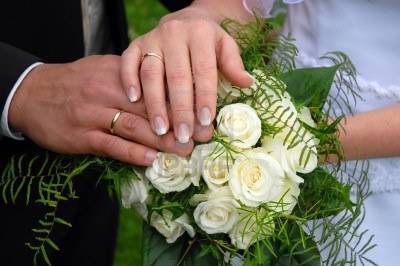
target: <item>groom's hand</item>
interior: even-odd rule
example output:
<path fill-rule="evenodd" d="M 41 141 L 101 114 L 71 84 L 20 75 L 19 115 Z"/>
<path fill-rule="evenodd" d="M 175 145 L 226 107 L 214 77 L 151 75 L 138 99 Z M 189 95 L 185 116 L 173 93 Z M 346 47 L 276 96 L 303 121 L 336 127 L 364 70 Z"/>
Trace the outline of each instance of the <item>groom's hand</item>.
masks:
<path fill-rule="evenodd" d="M 217 66 L 225 77 L 234 84 L 245 88 L 252 84 L 252 79 L 244 69 L 237 44 L 219 25 L 224 16 L 223 9 L 227 11 L 236 9 L 244 17 L 249 16 L 242 6 L 240 0 L 201 0 L 197 0 L 192 6 L 166 16 L 161 20 L 159 26 L 150 32 L 136 39 L 123 54 L 121 74 L 124 87 L 130 100 L 134 102 L 140 98 L 142 93 L 153 131 L 159 135 L 165 134 L 169 128 L 173 128 L 176 139 L 182 143 L 189 142 L 196 129 L 202 127 L 209 131 L 213 130 L 211 125 L 216 113 L 217 83 L 218 77 Z M 167 114 L 167 98 L 171 104 L 172 122 L 170 126 Z M 216 4 L 221 9 L 221 13 L 217 12 Z M 234 19 L 239 17 L 233 14 Z M 226 12 L 225 16 L 230 16 Z"/>
<path fill-rule="evenodd" d="M 120 79 L 120 56 L 93 56 L 67 64 L 45 64 L 37 67 L 28 75 L 20 86 L 11 104 L 9 116 L 9 121 L 11 126 L 21 131 L 39 145 L 46 148 L 57 152 L 71 154 L 93 154 L 106 156 L 133 164 L 148 165 L 155 159 L 158 149 L 165 151 L 186 155 L 191 152 L 193 145 L 192 141 L 184 145 L 176 142 L 172 132 L 160 137 L 152 132 L 143 102 L 132 104 L 126 99 Z M 110 131 L 111 122 L 120 109 L 123 112 L 116 122 L 114 136 Z"/>

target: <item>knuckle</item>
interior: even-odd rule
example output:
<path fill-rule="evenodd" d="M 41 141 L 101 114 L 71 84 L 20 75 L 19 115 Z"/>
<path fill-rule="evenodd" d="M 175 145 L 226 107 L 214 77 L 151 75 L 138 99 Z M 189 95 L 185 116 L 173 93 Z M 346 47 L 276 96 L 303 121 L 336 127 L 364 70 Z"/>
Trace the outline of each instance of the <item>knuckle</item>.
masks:
<path fill-rule="evenodd" d="M 151 115 L 151 113 L 157 112 L 162 111 L 165 105 L 165 101 L 164 101 L 161 99 L 149 97 L 146 100 L 146 104 L 145 102 L 147 112 Z"/>
<path fill-rule="evenodd" d="M 202 88 L 197 90 L 196 91 L 196 97 L 201 98 L 205 98 L 209 101 L 211 98 L 214 102 L 214 98 L 218 97 L 217 96 L 217 89 L 216 85 L 207 85 L 203 84 Z"/>
<path fill-rule="evenodd" d="M 193 111 L 193 106 L 190 106 L 190 105 L 178 102 L 179 103 L 174 103 L 171 107 L 173 114 L 177 116 L 187 115 L 189 113 Z"/>
<path fill-rule="evenodd" d="M 111 137 L 106 137 L 100 141 L 99 140 L 94 143 L 96 146 L 93 148 L 98 151 L 102 154 L 108 157 L 113 153 L 111 152 L 115 149 L 116 143 L 116 139 L 110 136 Z"/>
<path fill-rule="evenodd" d="M 175 70 L 171 71 L 167 77 L 170 81 L 170 82 L 175 83 L 180 83 L 190 78 L 192 78 L 181 68 L 177 67 Z"/>
<path fill-rule="evenodd" d="M 172 19 L 165 22 L 161 25 L 161 29 L 167 33 L 168 34 L 179 34 L 183 25 L 183 22 L 179 20 L 173 19 Z"/>
<path fill-rule="evenodd" d="M 201 59 L 193 65 L 193 71 L 195 75 L 211 77 L 209 76 L 215 76 L 216 71 L 217 71 L 215 62 L 214 62 L 211 60 L 209 60 Z"/>
<path fill-rule="evenodd" d="M 159 79 L 159 78 L 161 75 L 160 71 L 153 67 L 149 64 L 145 63 L 147 62 L 145 60 L 142 65 L 140 70 L 140 74 L 142 79 L 146 79 L 151 81 Z"/>
<path fill-rule="evenodd" d="M 127 132 L 134 133 L 138 128 L 140 124 L 140 118 L 134 115 L 128 115 L 130 116 L 126 116 L 126 117 L 123 121 L 123 126 Z"/>
<path fill-rule="evenodd" d="M 140 158 L 140 154 L 137 149 L 133 147 L 129 147 L 128 149 L 127 147 L 127 157 L 130 162 L 132 162 L 140 164 L 141 162 L 139 156 Z"/>
<path fill-rule="evenodd" d="M 81 93 L 83 97 L 81 98 L 86 99 L 95 99 L 99 92 L 100 91 L 103 89 L 103 84 L 98 78 L 93 76 L 88 76 L 83 83 L 83 85 L 81 88 Z"/>
<path fill-rule="evenodd" d="M 196 28 L 197 32 L 205 32 L 209 33 L 212 29 L 212 26 L 209 20 L 202 18 L 198 18 L 200 19 L 197 19 L 192 22 L 194 27 Z"/>

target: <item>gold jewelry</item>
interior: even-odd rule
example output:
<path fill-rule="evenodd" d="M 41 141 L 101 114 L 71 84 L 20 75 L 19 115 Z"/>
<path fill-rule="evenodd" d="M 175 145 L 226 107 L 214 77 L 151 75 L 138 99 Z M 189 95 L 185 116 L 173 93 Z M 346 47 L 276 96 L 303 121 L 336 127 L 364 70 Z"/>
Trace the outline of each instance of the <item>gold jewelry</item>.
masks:
<path fill-rule="evenodd" d="M 142 58 L 142 63 L 143 61 L 146 57 L 151 56 L 156 58 L 162 62 L 163 63 L 164 63 L 163 58 L 162 56 L 156 53 L 150 52 L 149 53 L 145 53 Z"/>
<path fill-rule="evenodd" d="M 124 111 L 118 111 L 114 116 L 111 122 L 110 128 L 110 132 L 113 136 L 115 132 L 114 133 L 114 128 L 116 124 L 116 123 L 120 116 L 123 112 Z"/>

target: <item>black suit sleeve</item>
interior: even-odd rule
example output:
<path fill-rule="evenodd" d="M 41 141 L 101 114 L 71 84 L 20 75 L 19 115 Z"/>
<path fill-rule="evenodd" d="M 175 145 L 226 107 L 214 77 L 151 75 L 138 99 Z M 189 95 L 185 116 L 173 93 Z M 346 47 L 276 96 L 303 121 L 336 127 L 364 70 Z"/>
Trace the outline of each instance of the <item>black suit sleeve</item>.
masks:
<path fill-rule="evenodd" d="M 27 68 L 34 63 L 41 60 L 35 56 L 0 41 L 0 113 L 2 113 L 7 98 L 12 88 L 19 77 L 24 71 Z"/>
<path fill-rule="evenodd" d="M 185 7 L 191 4 L 192 2 L 192 0 L 160 0 L 160 1 L 164 6 L 168 8 L 169 11 L 176 11 Z"/>

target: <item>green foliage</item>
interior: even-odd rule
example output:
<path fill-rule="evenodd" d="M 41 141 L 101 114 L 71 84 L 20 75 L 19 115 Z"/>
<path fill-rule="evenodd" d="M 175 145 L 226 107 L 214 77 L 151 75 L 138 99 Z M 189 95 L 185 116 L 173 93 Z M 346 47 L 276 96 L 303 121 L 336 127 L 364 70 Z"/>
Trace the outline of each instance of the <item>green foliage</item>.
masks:
<path fill-rule="evenodd" d="M 148 225 L 144 223 L 143 236 L 143 266 L 176 266 L 181 265 L 190 266 L 213 265 L 220 265 L 213 257 L 211 253 L 205 252 L 199 252 L 199 244 L 196 239 L 190 239 L 186 236 L 181 237 L 181 239 L 175 243 L 171 244 L 167 244 L 164 237 Z"/>
<path fill-rule="evenodd" d="M 49 155 L 48 153 L 42 156 L 39 155 L 32 158 L 24 155 L 17 159 L 13 158 L 3 171 L 0 186 L 2 193 L 3 204 L 26 204 L 24 205 L 36 204 L 41 205 L 46 211 L 44 215 L 39 219 L 35 228 L 32 227 L 33 239 L 25 244 L 33 253 L 33 264 L 37 265 L 40 261 L 44 261 L 47 265 L 51 265 L 49 254 L 54 251 L 59 251 L 59 247 L 50 237 L 56 223 L 68 228 L 73 226 L 57 214 L 57 209 L 61 202 L 76 199 L 77 195 L 74 189 L 73 178 L 79 175 L 92 165 L 95 161 L 84 158 L 77 158 L 73 159 L 60 156 Z"/>
<path fill-rule="evenodd" d="M 330 67 L 308 68 L 295 69 L 284 73 L 281 78 L 287 84 L 287 90 L 298 107 L 306 106 L 322 109 L 326 101 L 326 99 L 329 94 L 336 72 L 340 65 L 335 65 Z"/>
<path fill-rule="evenodd" d="M 302 186 L 298 204 L 295 213 L 301 215 L 304 213 L 310 213 L 310 218 L 315 219 L 338 214 L 340 212 L 346 208 L 351 211 L 354 205 L 350 199 L 350 192 L 351 186 L 348 184 L 342 184 L 333 176 L 328 172 L 321 168 L 317 168 L 312 173 L 301 175 L 304 179 L 304 183 Z"/>

